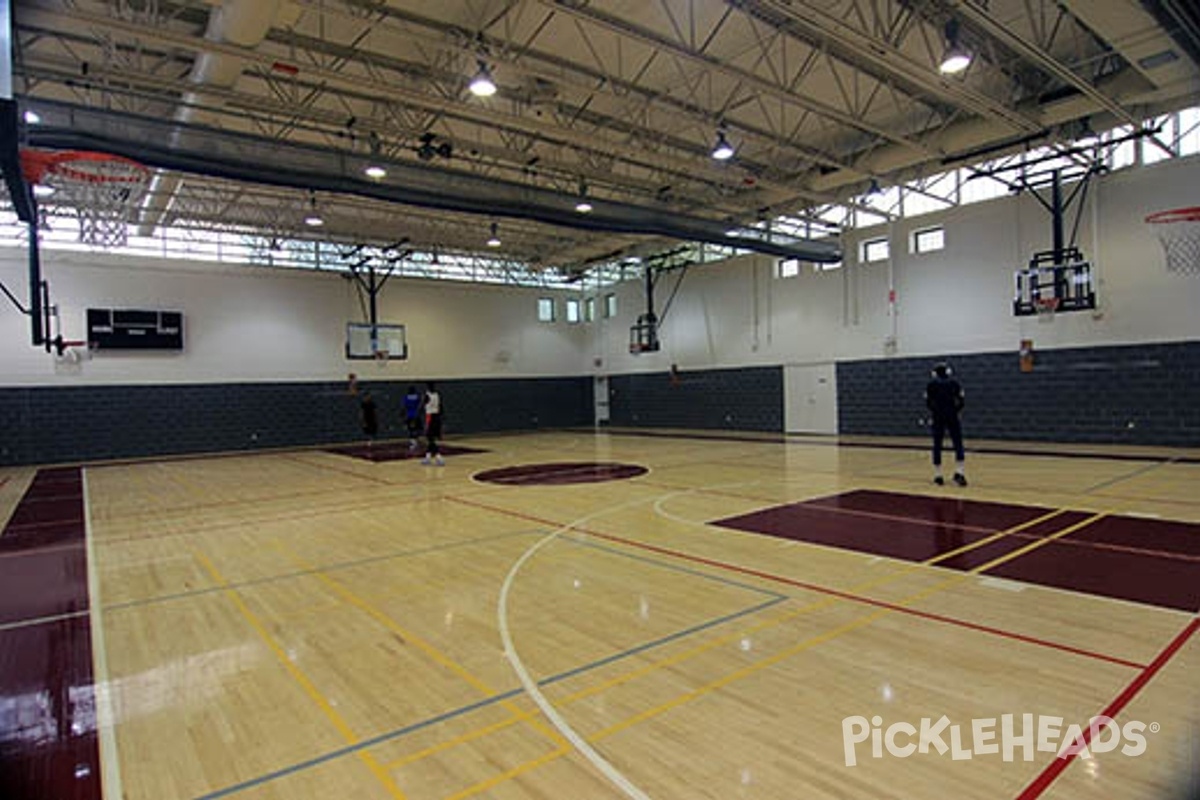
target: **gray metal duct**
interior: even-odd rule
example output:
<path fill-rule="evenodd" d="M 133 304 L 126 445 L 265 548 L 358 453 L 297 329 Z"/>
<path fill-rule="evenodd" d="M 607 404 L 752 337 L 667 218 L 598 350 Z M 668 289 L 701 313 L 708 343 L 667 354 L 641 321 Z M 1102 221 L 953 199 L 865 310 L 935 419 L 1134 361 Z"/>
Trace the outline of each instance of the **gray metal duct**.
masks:
<path fill-rule="evenodd" d="M 264 40 L 279 10 L 279 0 L 227 0 L 224 4 L 212 8 L 205 34 L 205 40 L 253 48 Z M 198 87 L 209 86 L 231 88 L 236 84 L 245 66 L 244 60 L 222 53 L 201 51 L 196 58 L 187 80 Z M 151 236 L 172 203 L 179 184 L 179 177 L 157 173 L 153 178 L 142 213 L 137 235 Z M 209 122 L 214 112 L 199 110 L 200 106 L 221 102 L 205 95 L 201 87 L 197 91 L 185 93 L 174 117 L 174 121 L 184 124 Z"/>
<path fill-rule="evenodd" d="M 38 101 L 44 122 L 29 131 L 31 146 L 53 149 L 90 149 L 120 155 L 157 168 L 270 185 L 357 195 L 400 204 L 505 218 L 526 219 L 575 229 L 656 236 L 739 247 L 774 256 L 826 263 L 842 260 L 841 249 L 836 243 L 795 238 L 751 228 L 738 228 L 724 221 L 679 214 L 663 209 L 592 199 L 593 212 L 582 215 L 573 209 L 579 197 L 420 163 L 390 162 L 386 181 L 378 182 L 361 177 L 367 158 L 344 151 L 265 139 L 213 128 L 46 101 Z"/>

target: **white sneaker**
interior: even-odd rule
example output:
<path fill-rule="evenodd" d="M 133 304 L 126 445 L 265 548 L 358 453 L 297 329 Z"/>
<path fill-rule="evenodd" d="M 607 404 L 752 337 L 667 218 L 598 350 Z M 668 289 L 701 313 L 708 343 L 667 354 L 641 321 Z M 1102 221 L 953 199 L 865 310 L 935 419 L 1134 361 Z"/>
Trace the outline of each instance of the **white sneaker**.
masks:
<path fill-rule="evenodd" d="M 439 466 L 444 466 L 444 459 L 440 456 L 439 455 L 436 459 L 436 464 Z"/>
<path fill-rule="evenodd" d="M 431 462 L 430 457 L 427 455 L 422 458 L 421 464 L 425 465 L 429 465 Z"/>

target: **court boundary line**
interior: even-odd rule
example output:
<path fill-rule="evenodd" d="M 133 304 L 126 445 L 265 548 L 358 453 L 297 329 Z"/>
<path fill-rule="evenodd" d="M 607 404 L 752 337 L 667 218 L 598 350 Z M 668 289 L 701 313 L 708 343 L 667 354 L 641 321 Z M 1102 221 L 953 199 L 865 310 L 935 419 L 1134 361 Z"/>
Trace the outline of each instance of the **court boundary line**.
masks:
<path fill-rule="evenodd" d="M 320 571 L 337 571 L 363 565 L 451 550 L 461 546 L 469 546 L 525 536 L 533 536 L 542 533 L 542 529 L 526 529 L 466 540 L 458 540 L 413 550 L 396 551 L 375 556 L 370 556 L 313 568 L 229 583 L 230 588 L 239 589 L 312 575 Z M 219 592 L 224 587 L 210 586 L 187 591 L 111 604 L 104 610 L 122 610 L 147 606 Z"/>
<path fill-rule="evenodd" d="M 320 765 L 347 755 L 391 741 L 521 695 L 523 691 L 519 686 L 500 694 L 478 700 L 391 731 L 387 731 L 315 757 L 197 797 L 196 800 L 217 800 Z M 542 685 L 551 685 L 591 670 L 638 654 L 761 611 L 781 603 L 783 599 L 772 599 L 692 626 L 593 662 L 578 666 L 541 680 Z"/>
<path fill-rule="evenodd" d="M 1200 617 L 1193 617 L 1190 623 L 1186 626 L 1159 652 L 1158 656 L 1139 673 L 1099 714 L 1113 719 L 1133 700 L 1150 681 L 1183 647 L 1200 626 Z M 1055 757 L 1018 796 L 1015 800 L 1036 800 L 1046 791 L 1078 756 L 1079 750 L 1074 748 L 1063 757 Z M 1082 740 L 1085 745 L 1090 742 L 1094 728 L 1089 724 L 1082 732 Z"/>
<path fill-rule="evenodd" d="M 292 661 L 288 658 L 279 643 L 248 606 L 236 589 L 226 588 L 224 593 L 233 603 L 237 610 L 276 659 L 278 663 L 321 710 L 338 733 L 351 743 L 359 739 L 345 719 L 333 707 L 308 676 Z M 358 754 L 366 767 L 396 800 L 405 800 L 406 796 L 399 788 L 390 774 L 370 753 L 363 751 Z M 215 564 L 199 549 L 193 549 L 193 555 L 218 583 L 226 583 Z"/>
<path fill-rule="evenodd" d="M 888 602 L 761 571 L 613 535 L 576 527 L 571 530 L 599 538 L 724 570 L 731 571 L 863 604 L 887 608 Z M 1027 643 L 1037 645 L 1128 667 L 1141 669 L 1143 664 L 1033 636 L 929 612 L 906 608 L 896 608 L 902 613 Z M 553 522 L 499 507 L 495 507 L 459 498 L 446 498 L 453 501 L 472 505 L 546 524 L 554 524 Z M 964 580 L 974 573 L 961 573 Z M 1108 598 L 1090 596 L 1097 600 L 1104 600 Z M 1046 543 L 1054 540 L 1047 536 Z M 1157 610 L 1170 610 L 1149 606 Z"/>
<path fill-rule="evenodd" d="M 116 731 L 116 717 L 113 705 L 113 684 L 110 678 L 104 628 L 102 616 L 104 609 L 102 604 L 99 571 L 92 528 L 87 467 L 80 467 L 86 552 L 89 604 L 88 611 L 92 644 L 96 725 L 99 746 L 102 795 L 107 798 L 124 798 Z"/>
<path fill-rule="evenodd" d="M 576 525 L 598 516 L 649 502 L 643 497 L 594 511 L 565 525 L 561 525 L 532 545 L 512 564 L 501 585 L 496 606 L 496 615 L 504 656 L 517 676 L 526 695 L 530 697 L 546 718 L 573 747 L 614 786 L 632 800 L 650 800 L 649 796 L 638 787 L 590 744 L 568 723 L 541 691 L 536 681 L 532 678 L 514 644 L 508 621 L 508 598 L 515 580 L 523 565 L 541 549 L 553 542 Z"/>

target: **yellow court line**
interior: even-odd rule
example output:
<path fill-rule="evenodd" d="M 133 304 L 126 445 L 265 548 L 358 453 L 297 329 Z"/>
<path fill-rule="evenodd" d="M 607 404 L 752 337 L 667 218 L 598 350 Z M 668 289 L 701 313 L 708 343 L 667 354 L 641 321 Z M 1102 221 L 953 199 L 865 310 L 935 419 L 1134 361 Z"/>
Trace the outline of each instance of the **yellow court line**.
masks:
<path fill-rule="evenodd" d="M 899 608 L 884 608 L 801 642 L 774 655 L 748 665 L 715 681 L 687 692 L 655 707 L 646 710 L 587 737 L 588 742 L 595 743 L 639 723 L 696 699 L 782 661 L 804 650 L 812 648 L 870 624 L 886 615 L 897 612 Z M 900 600 L 892 605 L 899 607 L 910 605 L 948 588 L 964 582 L 986 570 L 1043 546 L 1080 529 L 1104 517 L 1108 513 L 1099 513 L 1080 522 L 962 574 L 950 578 Z M 558 704 L 567 705 L 581 698 L 631 679 L 634 675 L 667 666 L 676 659 L 667 659 L 645 668 L 566 697 Z M 773 622 L 760 623 L 750 630 L 760 629 L 770 624 L 780 624 L 801 613 L 838 602 L 851 602 L 844 598 L 827 598 Z M 524 772 L 556 759 L 558 755 L 550 754 L 515 768 Z M 750 631 L 725 636 L 680 655 L 699 654 L 722 640 L 727 641 Z M 1004 536 L 1029 527 L 1064 511 L 1060 510 L 1006 531 Z M 976 546 L 1000 538 L 995 535 L 979 542 Z M 896 578 L 912 570 L 908 570 L 891 576 Z M 453 797 L 459 800 L 467 795 L 461 793 Z M 496 785 L 492 783 L 476 791 Z"/>
<path fill-rule="evenodd" d="M 593 738 L 599 739 L 708 693 L 778 662 L 809 647 L 826 642 L 843 634 L 864 626 L 882 617 L 946 589 L 964 582 L 993 567 L 1048 544 L 1080 529 L 1106 516 L 1108 512 L 1102 512 L 1028 545 L 977 567 L 959 576 L 955 576 L 893 603 L 893 607 L 886 608 L 845 624 L 826 633 L 802 642 L 775 655 L 745 667 L 711 683 L 680 696 L 659 706 L 640 713 L 634 717 L 595 734 Z"/>
<path fill-rule="evenodd" d="M 521 764 L 473 785 L 443 799 L 446 800 L 461 800 L 492 788 L 496 786 L 568 754 L 572 749 L 568 744 L 549 753 Z"/>
<path fill-rule="evenodd" d="M 776 618 L 764 620 L 750 627 L 726 634 L 667 658 L 657 661 L 568 695 L 559 701 L 558 705 L 569 705 L 582 699 L 698 656 L 732 640 L 783 624 L 807 613 L 818 611 L 840 602 L 849 602 L 843 597 L 827 597 Z M 1004 537 L 1028 529 L 1064 513 L 1067 509 L 1058 509 L 991 535 L 977 542 L 968 544 L 920 563 L 907 566 L 890 574 L 851 586 L 845 592 L 858 592 L 891 582 L 926 567 L 985 545 Z M 465 733 L 388 763 L 389 769 L 411 763 L 504 729 L 541 713 L 536 709 L 516 713 L 512 718 Z M 953 582 L 965 580 L 966 576 L 954 576 Z M 949 583 L 943 583 L 932 588 L 937 589 Z"/>
<path fill-rule="evenodd" d="M 493 696 L 499 693 L 464 667 L 415 634 L 399 625 L 388 615 L 357 595 L 339 581 L 327 575 L 317 567 L 293 551 L 281 542 L 277 541 L 275 546 L 301 568 L 312 571 L 313 575 L 331 588 L 347 601 L 388 629 L 400 636 L 406 643 L 412 643 L 433 660 L 449 670 L 486 696 Z M 531 727 L 559 747 L 567 746 L 568 742 L 534 715 L 521 721 L 528 721 Z M 523 713 L 522 709 L 510 700 L 504 700 L 499 705 L 515 715 Z M 394 761 L 385 764 L 389 769 L 394 768 Z"/>
<path fill-rule="evenodd" d="M 232 587 L 208 557 L 198 550 L 193 549 L 193 555 L 233 602 L 242 615 L 293 678 L 324 713 L 349 744 L 357 744 L 358 738 L 346 722 L 317 689 L 313 683 L 290 658 L 258 618 L 249 608 L 236 590 Z M 380 782 L 396 800 L 405 800 L 405 796 L 388 773 L 371 754 L 364 749 L 356 753 Z"/>

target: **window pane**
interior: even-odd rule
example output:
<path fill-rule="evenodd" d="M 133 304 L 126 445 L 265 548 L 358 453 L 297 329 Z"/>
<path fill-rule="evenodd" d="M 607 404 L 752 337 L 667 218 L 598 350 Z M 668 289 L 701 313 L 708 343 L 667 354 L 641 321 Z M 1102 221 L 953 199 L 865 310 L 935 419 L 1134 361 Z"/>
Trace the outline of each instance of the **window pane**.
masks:
<path fill-rule="evenodd" d="M 789 278 L 799 275 L 801 269 L 801 265 L 799 259 L 787 259 L 778 261 L 778 277 L 783 278 Z"/>
<path fill-rule="evenodd" d="M 607 294 L 605 297 L 605 316 L 608 318 L 612 318 L 616 316 L 617 312 L 617 298 L 615 294 Z"/>
<path fill-rule="evenodd" d="M 550 322 L 554 321 L 554 312 L 555 306 L 553 298 L 539 298 L 538 303 L 538 320 L 542 322 Z"/>
<path fill-rule="evenodd" d="M 889 255 L 889 244 L 887 239 L 866 240 L 862 244 L 860 254 L 860 261 L 867 262 L 873 262 L 887 259 Z"/>
<path fill-rule="evenodd" d="M 926 253 L 943 249 L 944 247 L 944 229 L 940 227 L 914 231 L 913 234 L 913 244 L 912 251 L 915 253 Z"/>
<path fill-rule="evenodd" d="M 594 297 L 590 297 L 586 299 L 585 306 L 585 319 L 587 322 L 591 322 L 595 320 L 596 308 L 596 302 Z"/>
<path fill-rule="evenodd" d="M 580 302 L 576 299 L 568 299 L 566 302 L 566 321 L 569 323 L 576 323 L 580 322 Z"/>

